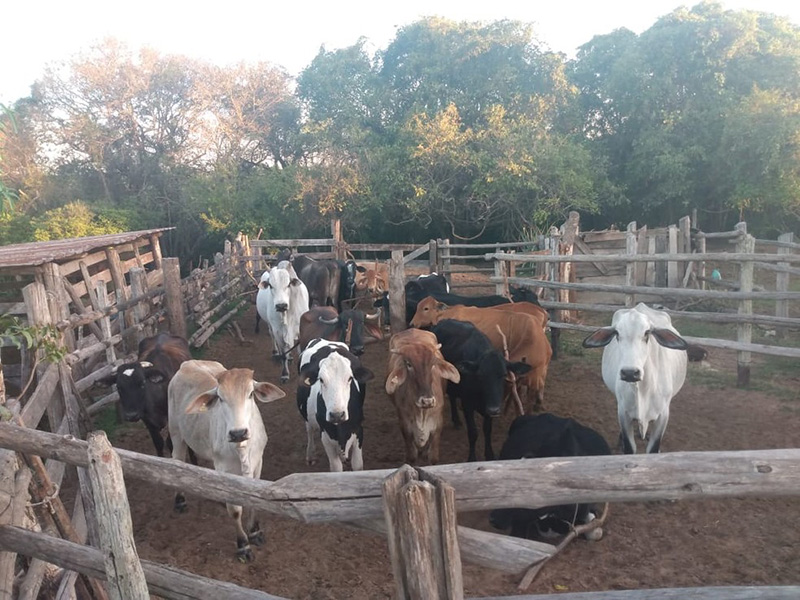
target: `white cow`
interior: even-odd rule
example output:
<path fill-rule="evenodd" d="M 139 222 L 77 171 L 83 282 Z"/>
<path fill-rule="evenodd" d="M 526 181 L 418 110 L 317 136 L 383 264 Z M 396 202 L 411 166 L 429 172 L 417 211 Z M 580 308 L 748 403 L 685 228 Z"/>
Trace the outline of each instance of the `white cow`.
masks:
<path fill-rule="evenodd" d="M 669 419 L 669 408 L 671 400 L 681 388 L 686 377 L 687 361 L 686 349 L 688 345 L 673 326 L 668 314 L 641 303 L 630 309 L 621 309 L 615 312 L 611 326 L 599 329 L 586 338 L 583 343 L 584 347 L 605 347 L 602 362 L 602 373 L 605 384 L 616 395 L 622 444 L 625 453 L 636 453 L 636 446 L 634 436 L 633 421 L 638 420 L 641 438 L 645 439 L 650 422 L 655 421 L 646 449 L 647 453 L 657 453 Z"/>
<path fill-rule="evenodd" d="M 267 442 L 267 434 L 258 408 L 254 400 L 265 403 L 284 397 L 285 393 L 279 387 L 267 382 L 256 382 L 250 369 L 226 369 L 222 364 L 212 361 L 190 360 L 183 363 L 168 386 L 169 431 L 173 444 L 172 458 L 185 462 L 188 447 L 200 458 L 213 462 L 215 470 L 257 479 L 261 477 L 263 453 Z M 254 510 L 249 510 L 245 528 L 242 523 L 242 506 L 227 504 L 228 514 L 235 519 L 237 535 L 237 556 L 243 563 L 253 559 L 250 542 L 259 546 L 263 539 Z M 186 511 L 186 502 L 182 492 L 175 496 L 175 511 L 182 512 Z"/>
<path fill-rule="evenodd" d="M 257 312 L 260 318 L 267 321 L 273 344 L 273 356 L 278 356 L 283 362 L 281 382 L 286 383 L 289 379 L 288 363 L 291 349 L 297 344 L 299 337 L 301 315 L 308 310 L 309 302 L 308 290 L 303 282 L 299 279 L 292 266 L 288 261 L 282 261 L 277 265 L 262 274 L 256 301 Z"/>

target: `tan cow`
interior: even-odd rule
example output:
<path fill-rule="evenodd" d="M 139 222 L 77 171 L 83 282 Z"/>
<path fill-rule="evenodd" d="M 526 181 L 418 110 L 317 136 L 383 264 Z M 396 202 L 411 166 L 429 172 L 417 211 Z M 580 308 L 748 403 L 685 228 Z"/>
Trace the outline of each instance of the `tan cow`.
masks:
<path fill-rule="evenodd" d="M 552 351 L 544 333 L 541 319 L 522 312 L 511 310 L 497 310 L 496 307 L 482 308 L 463 306 L 448 307 L 431 296 L 420 301 L 411 325 L 418 328 L 433 326 L 442 319 L 453 319 L 472 323 L 476 328 L 487 336 L 494 347 L 502 352 L 508 351 L 508 360 L 514 362 L 525 362 L 531 366 L 531 370 L 520 378 L 519 382 L 525 390 L 520 396 L 529 398 L 528 404 L 534 410 L 541 410 L 543 401 L 545 381 Z"/>
<path fill-rule="evenodd" d="M 521 301 L 519 302 L 508 303 L 487 307 L 494 310 L 498 310 L 528 314 L 535 318 L 545 332 L 549 318 L 548 312 L 542 307 L 540 305 L 525 301 Z"/>
<path fill-rule="evenodd" d="M 440 437 L 444 421 L 445 407 L 444 396 L 446 381 L 460 382 L 460 375 L 456 367 L 444 359 L 439 349 L 440 345 L 432 332 L 408 329 L 393 336 L 390 341 L 389 371 L 385 384 L 386 391 L 396 408 L 405 445 L 405 462 L 415 466 L 420 455 L 432 464 L 438 463 Z"/>
<path fill-rule="evenodd" d="M 254 400 L 265 403 L 284 397 L 285 393 L 279 387 L 267 382 L 256 382 L 250 369 L 227 369 L 220 363 L 213 361 L 190 360 L 183 363 L 169 384 L 168 391 L 169 430 L 173 445 L 172 458 L 185 462 L 188 447 L 192 449 L 197 457 L 213 462 L 215 470 L 260 480 L 264 450 L 267 442 L 267 434 L 258 408 Z M 248 510 L 247 529 L 242 524 L 242 506 L 227 504 L 228 513 L 235 520 L 237 535 L 237 556 L 241 562 L 252 561 L 253 555 L 249 545 L 263 543 L 263 537 L 252 509 Z M 186 500 L 180 491 L 175 498 L 175 511 L 182 512 L 186 511 Z"/>

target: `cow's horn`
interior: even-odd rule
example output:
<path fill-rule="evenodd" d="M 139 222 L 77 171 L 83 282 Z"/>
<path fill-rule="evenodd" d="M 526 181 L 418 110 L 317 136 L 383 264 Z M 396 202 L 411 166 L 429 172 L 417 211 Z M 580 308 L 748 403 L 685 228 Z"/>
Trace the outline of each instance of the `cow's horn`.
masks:
<path fill-rule="evenodd" d="M 146 368 L 153 367 L 153 364 L 150 362 L 146 361 L 142 361 L 141 360 L 140 365 L 142 368 Z"/>
<path fill-rule="evenodd" d="M 380 311 L 379 310 L 371 314 L 365 314 L 365 319 L 371 321 L 378 319 L 380 315 Z"/>
<path fill-rule="evenodd" d="M 332 319 L 325 319 L 325 318 L 321 316 L 317 319 L 322 323 L 328 325 L 334 325 L 338 323 L 339 321 L 339 317 L 337 316 L 336 318 Z"/>

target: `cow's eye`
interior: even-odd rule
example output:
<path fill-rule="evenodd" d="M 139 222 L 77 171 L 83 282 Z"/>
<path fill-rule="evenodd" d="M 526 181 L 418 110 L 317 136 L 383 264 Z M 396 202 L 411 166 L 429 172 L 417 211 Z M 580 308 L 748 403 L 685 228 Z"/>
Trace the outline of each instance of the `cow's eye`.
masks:
<path fill-rule="evenodd" d="M 318 380 L 322 386 L 323 384 L 324 386 L 324 379 L 321 377 L 320 376 Z"/>
<path fill-rule="evenodd" d="M 412 368 L 412 364 L 407 360 L 404 361 L 405 366 L 407 369 L 411 369 Z"/>

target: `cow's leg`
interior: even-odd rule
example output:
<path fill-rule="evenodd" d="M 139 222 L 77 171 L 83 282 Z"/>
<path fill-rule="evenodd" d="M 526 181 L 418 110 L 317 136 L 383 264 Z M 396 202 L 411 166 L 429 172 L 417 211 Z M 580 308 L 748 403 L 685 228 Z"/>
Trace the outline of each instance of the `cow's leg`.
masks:
<path fill-rule="evenodd" d="M 492 418 L 488 416 L 483 416 L 483 430 L 485 446 L 484 455 L 486 461 L 494 460 L 494 455 L 492 447 Z"/>
<path fill-rule="evenodd" d="M 478 435 L 474 417 L 474 409 L 470 407 L 464 406 L 464 413 L 469 445 L 468 461 L 473 462 L 477 460 L 476 455 L 475 448 Z"/>
<path fill-rule="evenodd" d="M 660 453 L 660 444 L 668 423 L 669 417 L 669 411 L 665 410 L 656 420 L 652 431 L 651 432 L 649 441 L 646 448 L 647 453 Z"/>
<path fill-rule="evenodd" d="M 250 545 L 247 533 L 245 531 L 242 522 L 242 514 L 243 510 L 240 505 L 226 504 L 228 514 L 234 519 L 236 528 L 236 542 L 237 546 L 236 555 L 238 560 L 244 563 L 252 561 L 254 557 Z"/>
<path fill-rule="evenodd" d="M 265 537 L 258 520 L 256 509 L 251 507 L 247 513 L 246 528 L 248 541 L 253 545 L 259 546 L 265 543 Z M 252 477 L 257 480 L 261 479 L 261 474 L 263 461 L 263 457 L 259 457 L 253 469 Z"/>
<path fill-rule="evenodd" d="M 626 454 L 636 454 L 636 445 L 634 433 L 633 421 L 620 411 L 618 413 L 618 417 L 620 428 L 620 439 L 623 451 Z"/>
<path fill-rule="evenodd" d="M 182 462 L 186 462 L 186 458 L 187 450 L 191 451 L 179 433 L 174 435 L 172 441 L 173 447 L 172 454 L 172 458 Z M 188 509 L 185 497 L 182 492 L 177 492 L 174 499 L 174 509 L 176 512 L 183 513 L 187 511 Z"/>
<path fill-rule="evenodd" d="M 340 447 L 338 441 L 331 439 L 327 433 L 323 431 L 321 437 L 323 446 L 329 461 L 329 468 L 330 472 L 342 472 L 343 470 Z"/>
<path fill-rule="evenodd" d="M 441 428 L 431 433 L 428 444 L 428 449 L 427 454 L 429 463 L 432 465 L 438 464 L 440 455 L 440 448 Z"/>
<path fill-rule="evenodd" d="M 351 467 L 353 471 L 359 471 L 363 470 L 363 455 L 361 442 L 357 439 L 353 442 L 350 453 L 350 457 Z"/>
<path fill-rule="evenodd" d="M 256 311 L 255 328 L 254 330 L 257 335 L 260 331 L 260 326 L 259 328 L 261 318 L 258 312 L 259 311 Z"/>
<path fill-rule="evenodd" d="M 447 396 L 449 397 L 451 416 L 451 420 L 455 428 L 461 428 L 461 422 L 458 411 L 458 398 L 453 396 Z"/>
<path fill-rule="evenodd" d="M 156 427 L 156 426 L 149 422 L 145 421 L 145 425 L 149 433 L 155 448 L 158 457 L 163 457 L 164 441 L 161 435 L 160 429 Z"/>
<path fill-rule="evenodd" d="M 414 436 L 412 431 L 406 426 L 401 426 L 401 432 L 403 437 L 405 450 L 405 462 L 413 467 L 417 464 L 418 456 L 418 450 L 414 441 Z"/>
<path fill-rule="evenodd" d="M 315 417 L 311 414 L 306 422 L 307 440 L 306 461 L 308 465 L 313 465 L 316 461 L 315 455 L 316 453 L 316 436 L 319 435 L 318 429 L 316 428 L 311 420 Z"/>
<path fill-rule="evenodd" d="M 289 362 L 289 354 L 288 352 L 282 355 L 282 369 L 280 379 L 281 383 L 287 383 L 290 377 L 288 364 Z"/>

